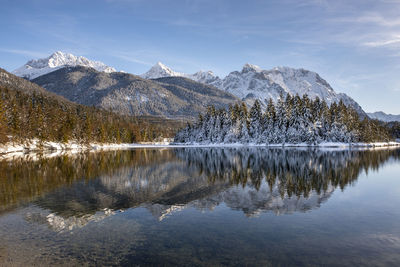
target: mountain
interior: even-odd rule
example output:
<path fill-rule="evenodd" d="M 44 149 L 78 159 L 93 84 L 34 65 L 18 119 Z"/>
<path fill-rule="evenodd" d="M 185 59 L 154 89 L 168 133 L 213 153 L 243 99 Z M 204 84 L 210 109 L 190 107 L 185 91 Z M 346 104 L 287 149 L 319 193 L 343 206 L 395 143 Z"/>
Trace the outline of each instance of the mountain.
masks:
<path fill-rule="evenodd" d="M 132 118 L 128 118 L 109 112 L 100 109 L 88 107 L 74 103 L 58 95 L 51 93 L 31 82 L 0 69 L 0 143 L 6 143 L 10 141 L 18 143 L 24 143 L 35 138 L 44 141 L 53 141 L 65 143 L 69 141 L 87 142 L 130 142 L 143 140 L 140 134 L 145 125 Z M 155 136 L 161 131 L 158 129 L 153 132 L 149 131 L 148 136 Z"/>
<path fill-rule="evenodd" d="M 164 77 L 184 77 L 184 74 L 177 72 L 174 71 L 162 63 L 161 62 L 157 62 L 149 71 L 141 75 L 140 76 L 145 79 L 154 79 Z"/>
<path fill-rule="evenodd" d="M 108 73 L 98 71 L 94 69 L 80 66 L 74 67 L 66 67 L 39 77 L 32 81 L 48 90 L 64 97 L 74 102 L 89 106 L 94 106 L 126 115 L 150 115 L 174 118 L 193 119 L 200 113 L 204 113 L 208 105 L 213 105 L 219 108 L 225 108 L 230 104 L 236 103 L 240 100 L 228 92 L 219 90 L 217 88 L 182 77 L 172 77 L 153 80 L 145 79 L 131 74 L 118 72 Z"/>
<path fill-rule="evenodd" d="M 66 66 L 81 66 L 90 67 L 103 72 L 109 73 L 117 71 L 113 68 L 108 66 L 101 62 L 97 61 L 92 61 L 84 57 L 80 56 L 76 56 L 71 54 L 58 51 L 46 58 L 31 60 L 21 67 L 11 72 L 16 75 L 30 80 L 45 74 L 49 73 Z"/>
<path fill-rule="evenodd" d="M 46 94 L 54 98 L 56 98 L 65 99 L 56 95 L 56 94 L 48 92 L 43 88 L 34 83 L 31 82 L 25 79 L 23 79 L 13 74 L 8 72 L 5 70 L 0 68 L 0 87 L 8 88 L 17 91 L 28 94 L 39 93 Z"/>
<path fill-rule="evenodd" d="M 59 95 L 48 91 L 34 83 L 10 73 L 0 68 L 0 144 L 10 141 L 16 142 L 16 144 L 23 143 L 36 138 L 42 141 L 50 141 L 63 142 L 74 141 L 87 143 L 92 142 L 131 142 L 150 141 L 154 138 L 172 137 L 177 129 L 182 126 L 181 122 L 149 117 L 142 118 L 122 116 L 102 109 L 85 106 L 70 101 Z"/>
<path fill-rule="evenodd" d="M 318 97 L 325 100 L 329 104 L 342 100 L 346 105 L 350 105 L 357 110 L 360 115 L 365 116 L 365 113 L 355 100 L 343 93 L 338 93 L 323 79 L 317 73 L 303 69 L 297 69 L 286 67 L 277 67 L 270 70 L 264 70 L 257 66 L 248 63 L 244 65 L 241 71 L 234 71 L 230 73 L 225 77 L 221 79 L 210 71 L 205 72 L 201 71 L 194 74 L 187 74 L 175 72 L 160 62 L 157 66 L 163 66 L 163 70 L 169 71 L 162 71 L 156 66 L 152 67 L 150 71 L 142 75 L 142 77 L 148 77 L 151 70 L 151 78 L 155 78 L 176 76 L 185 77 L 196 81 L 214 86 L 224 91 L 231 93 L 241 99 L 251 104 L 258 98 L 265 106 L 267 99 L 272 98 L 275 102 L 281 94 L 302 95 L 306 94 L 312 98 Z"/>
<path fill-rule="evenodd" d="M 369 113 L 366 114 L 372 119 L 375 119 L 380 120 L 386 122 L 399 121 L 400 123 L 400 115 L 387 114 L 381 111 L 377 112 Z"/>
<path fill-rule="evenodd" d="M 183 77 L 191 79 L 198 82 L 207 84 L 219 87 L 221 80 L 218 76 L 214 75 L 213 71 L 199 71 L 193 74 L 187 74 L 173 71 L 173 70 L 162 63 L 158 61 L 154 66 L 150 68 L 150 70 L 145 73 L 139 76 L 145 79 L 154 79 L 168 77 Z"/>
<path fill-rule="evenodd" d="M 195 73 L 190 75 L 186 75 L 187 78 L 203 83 L 215 86 L 216 87 L 221 89 L 222 87 L 222 80 L 211 71 L 199 71 Z"/>

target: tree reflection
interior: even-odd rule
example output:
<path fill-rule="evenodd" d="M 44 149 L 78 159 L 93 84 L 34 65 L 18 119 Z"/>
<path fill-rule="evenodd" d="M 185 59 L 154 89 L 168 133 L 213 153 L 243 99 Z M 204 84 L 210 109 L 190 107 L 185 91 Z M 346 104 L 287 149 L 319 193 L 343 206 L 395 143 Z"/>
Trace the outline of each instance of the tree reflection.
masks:
<path fill-rule="evenodd" d="M 317 149 L 283 149 L 279 148 L 273 149 L 247 148 L 186 148 L 175 150 L 178 157 L 185 160 L 189 166 L 198 168 L 200 173 L 205 173 L 211 183 L 220 180 L 228 181 L 232 184 L 245 186 L 250 185 L 259 189 L 264 179 L 271 189 L 277 183 L 282 197 L 286 194 L 290 196 L 308 196 L 312 190 L 319 194 L 327 190 L 329 186 L 342 189 L 356 181 L 362 171 L 378 170 L 380 166 L 390 158 L 399 159 L 400 155 L 400 150 L 383 150 L 379 151 L 367 150 L 355 150 L 325 151 Z"/>
<path fill-rule="evenodd" d="M 68 220 L 84 225 L 86 221 L 95 220 L 111 215 L 116 211 L 141 206 L 145 207 L 155 216 L 161 219 L 170 213 L 180 210 L 188 206 L 200 209 L 211 209 L 223 202 L 230 208 L 243 211 L 247 216 L 254 216 L 261 212 L 271 210 L 278 214 L 309 210 L 318 207 L 323 201 L 327 200 L 336 188 L 342 189 L 354 183 L 363 171 L 377 170 L 384 162 L 400 159 L 400 150 L 362 151 L 355 150 L 325 151 L 316 149 L 242 148 L 189 148 L 163 149 L 139 149 L 124 151 L 86 153 L 50 158 L 40 157 L 36 160 L 28 160 L 0 161 L 0 213 L 26 203 L 33 203 L 42 209 L 53 213 L 52 222 L 74 217 L 85 217 L 85 220 Z"/>
<path fill-rule="evenodd" d="M 96 178 L 102 175 L 112 175 L 117 170 L 123 167 L 129 166 L 133 168 L 137 166 L 143 166 L 150 163 L 155 164 L 169 161 L 173 155 L 170 150 L 131 150 L 129 151 L 112 151 L 104 152 L 72 154 L 49 158 L 44 155 L 37 154 L 32 158 L 17 158 L 13 160 L 0 160 L 0 212 L 1 212 L 19 204 L 31 201 L 60 187 L 69 187 L 78 181 L 88 181 Z"/>

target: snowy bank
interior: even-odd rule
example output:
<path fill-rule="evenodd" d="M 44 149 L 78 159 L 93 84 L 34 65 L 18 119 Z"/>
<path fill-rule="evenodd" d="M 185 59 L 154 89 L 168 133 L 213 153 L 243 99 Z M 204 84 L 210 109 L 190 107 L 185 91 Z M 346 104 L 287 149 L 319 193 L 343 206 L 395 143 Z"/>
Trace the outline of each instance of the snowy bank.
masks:
<path fill-rule="evenodd" d="M 11 142 L 4 144 L 0 144 L 0 154 L 3 154 L 20 152 L 29 153 L 27 152 L 50 151 L 78 151 L 89 150 L 122 149 L 138 147 L 146 147 L 151 145 L 143 144 L 132 144 L 122 143 L 118 144 L 114 143 L 90 143 L 86 144 L 72 141 L 67 143 L 52 142 L 50 141 L 41 142 L 37 139 L 33 139 L 22 143 L 15 143 Z M 163 146 L 168 145 L 168 143 L 155 143 L 151 146 Z"/>
<path fill-rule="evenodd" d="M 46 154 L 46 157 L 53 157 L 68 154 L 73 154 L 85 151 L 114 150 L 120 150 L 136 148 L 154 148 L 205 147 L 259 147 L 282 148 L 305 148 L 338 149 L 361 148 L 379 148 L 400 147 L 400 142 L 387 142 L 365 143 L 351 143 L 329 142 L 325 142 L 317 144 L 309 144 L 305 143 L 291 144 L 292 143 L 279 144 L 233 143 L 179 143 L 157 142 L 153 143 L 149 142 L 143 143 L 122 143 L 118 144 L 114 143 L 94 143 L 84 144 L 76 142 L 61 143 L 55 142 L 40 142 L 36 139 L 21 144 L 9 143 L 0 145 L 0 158 L 12 158 L 16 156 L 28 155 L 32 155 L 32 158 L 38 152 Z"/>
<path fill-rule="evenodd" d="M 353 143 L 331 142 L 323 142 L 318 144 L 296 143 L 298 144 L 290 143 L 269 144 L 263 143 L 259 144 L 255 143 L 208 143 L 210 144 L 202 143 L 173 143 L 168 146 L 181 147 L 270 147 L 274 148 L 285 147 L 289 148 L 292 147 L 306 147 L 329 148 L 349 148 L 353 147 L 357 148 L 357 147 L 361 148 L 396 147 L 400 147 L 400 142 L 386 142 L 364 143 Z"/>

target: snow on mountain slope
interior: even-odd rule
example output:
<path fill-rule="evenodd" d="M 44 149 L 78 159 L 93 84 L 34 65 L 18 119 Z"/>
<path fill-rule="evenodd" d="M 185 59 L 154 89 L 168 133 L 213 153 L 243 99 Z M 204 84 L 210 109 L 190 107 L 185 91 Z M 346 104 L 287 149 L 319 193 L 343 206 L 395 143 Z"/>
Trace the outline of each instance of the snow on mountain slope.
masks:
<path fill-rule="evenodd" d="M 157 62 L 149 71 L 139 76 L 143 77 L 141 78 L 150 79 L 155 79 L 165 77 L 184 77 L 185 75 L 181 73 L 177 72 L 174 71 L 162 63 L 161 62 Z"/>
<path fill-rule="evenodd" d="M 191 79 L 195 81 L 210 85 L 215 85 L 213 86 L 219 87 L 221 83 L 221 79 L 217 76 L 211 71 L 199 71 L 193 74 L 187 74 L 173 71 L 172 69 L 168 67 L 164 64 L 158 61 L 150 70 L 145 73 L 139 76 L 146 79 L 155 79 L 169 77 L 183 77 Z"/>
<path fill-rule="evenodd" d="M 141 77 L 147 77 L 156 78 L 174 76 L 182 76 L 203 83 L 211 85 L 228 92 L 251 104 L 257 99 L 266 105 L 266 100 L 272 98 L 275 102 L 281 94 L 302 95 L 306 94 L 312 98 L 318 97 L 325 100 L 329 104 L 342 100 L 347 105 L 351 105 L 361 114 L 366 115 L 361 107 L 350 97 L 343 93 L 336 93 L 330 85 L 323 79 L 317 73 L 303 69 L 297 69 L 286 67 L 277 67 L 270 70 L 263 70 L 259 67 L 248 63 L 244 65 L 241 71 L 234 71 L 228 74 L 225 78 L 221 79 L 210 71 L 200 71 L 194 74 L 178 73 L 160 63 L 159 63 L 148 72 Z M 158 68 L 157 65 L 163 66 L 169 72 L 157 71 L 153 71 Z M 149 73 L 153 75 L 146 75 Z"/>
<path fill-rule="evenodd" d="M 18 76 L 23 77 L 30 80 L 45 74 L 49 73 L 66 66 L 81 66 L 94 68 L 98 71 L 109 73 L 117 71 L 113 68 L 108 66 L 101 62 L 97 61 L 92 61 L 84 57 L 58 51 L 46 58 L 31 60 L 21 67 L 13 71 L 12 73 Z"/>
<path fill-rule="evenodd" d="M 222 80 L 211 71 L 199 71 L 193 74 L 185 75 L 185 77 L 201 83 L 206 83 L 204 84 L 212 85 L 218 88 L 221 88 L 222 86 Z"/>
<path fill-rule="evenodd" d="M 258 99 L 262 102 L 271 98 L 276 101 L 281 94 L 302 95 L 306 94 L 312 98 L 318 97 L 325 100 L 328 104 L 341 100 L 335 92 L 326 81 L 321 78 L 317 73 L 301 69 L 296 69 L 285 67 L 278 67 L 271 70 L 262 70 L 257 66 L 249 64 L 245 64 L 240 72 L 236 71 L 229 73 L 222 81 L 222 88 L 221 88 L 245 100 L 248 98 Z"/>
<path fill-rule="evenodd" d="M 400 121 L 400 115 L 387 114 L 381 111 L 378 112 L 368 113 L 367 114 L 370 118 L 380 120 L 386 122 L 396 121 Z"/>

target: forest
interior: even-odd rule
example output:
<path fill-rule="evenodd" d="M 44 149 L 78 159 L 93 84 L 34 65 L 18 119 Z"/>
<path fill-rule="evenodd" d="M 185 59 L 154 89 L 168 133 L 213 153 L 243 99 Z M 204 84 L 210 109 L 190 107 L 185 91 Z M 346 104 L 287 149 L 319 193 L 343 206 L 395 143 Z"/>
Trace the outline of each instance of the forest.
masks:
<path fill-rule="evenodd" d="M 81 143 L 97 142 L 106 143 L 129 143 L 147 141 L 151 141 L 165 137 L 173 137 L 176 131 L 183 124 L 180 122 L 164 119 L 132 117 L 119 115 L 112 112 L 96 108 L 76 104 L 59 97 L 35 90 L 28 91 L 11 89 L 6 86 L 0 86 L 0 143 L 14 142 L 15 143 L 23 143 L 36 137 L 40 141 L 51 141 L 62 142 L 75 141 Z"/>
<path fill-rule="evenodd" d="M 328 106 L 326 102 L 318 98 L 311 99 L 306 95 L 301 96 L 281 95 L 275 104 L 270 98 L 264 113 L 259 100 L 255 101 L 249 111 L 244 103 L 232 105 L 227 110 L 221 109 L 217 110 L 212 106 L 208 107 L 206 114 L 200 115 L 197 121 L 180 130 L 175 137 L 174 143 L 196 143 L 203 144 L 236 143 L 279 144 L 296 144 L 303 143 L 314 145 L 324 142 L 342 142 L 346 143 L 363 142 L 390 141 L 392 137 L 388 129 L 378 121 L 366 117 L 361 118 L 355 110 L 347 106 L 341 101 Z"/>
<path fill-rule="evenodd" d="M 398 121 L 393 121 L 385 124 L 385 125 L 389 130 L 389 132 L 394 138 L 399 139 L 400 139 L 400 122 Z"/>

